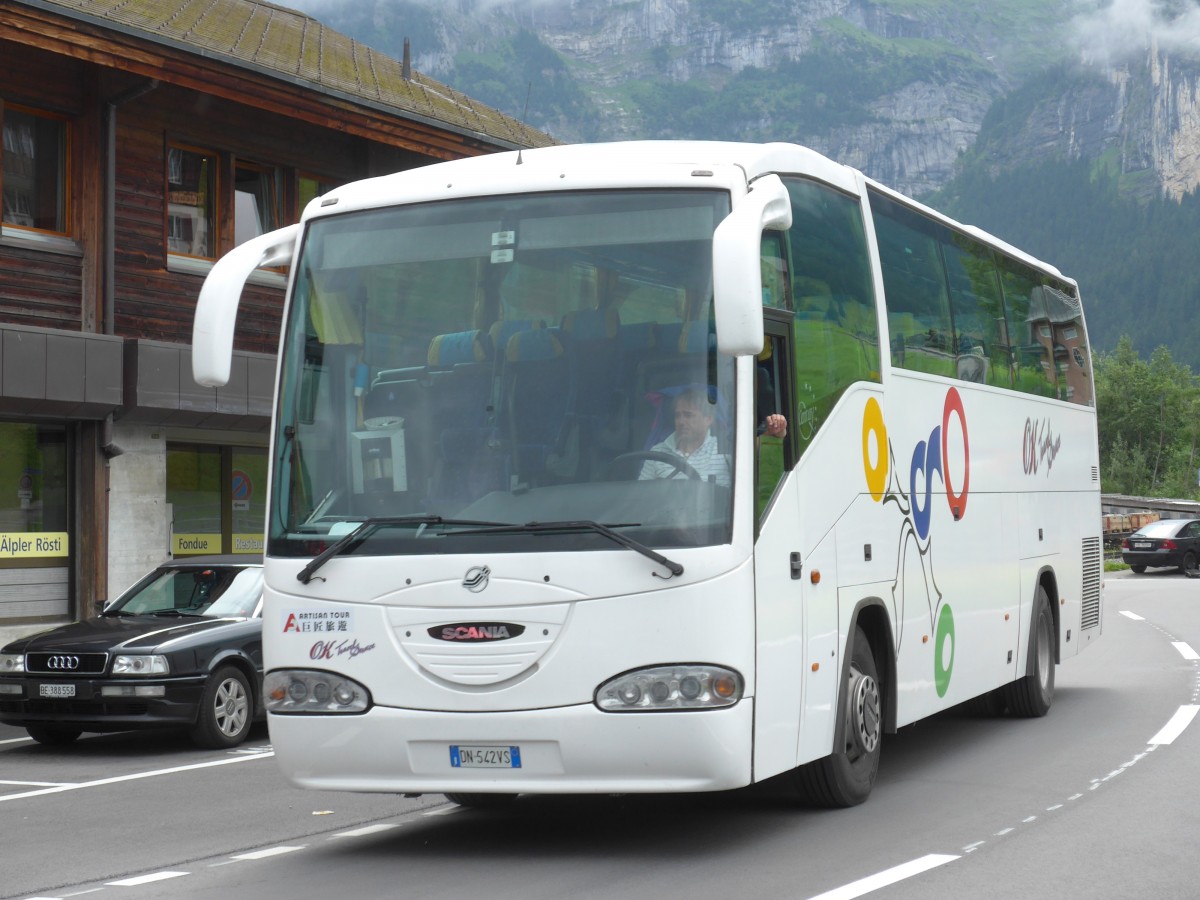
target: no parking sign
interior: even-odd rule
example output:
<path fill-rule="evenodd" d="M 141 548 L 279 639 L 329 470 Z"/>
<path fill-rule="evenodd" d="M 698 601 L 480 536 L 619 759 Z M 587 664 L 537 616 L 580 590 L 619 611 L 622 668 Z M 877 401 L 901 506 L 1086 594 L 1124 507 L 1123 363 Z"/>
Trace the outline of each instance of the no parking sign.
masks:
<path fill-rule="evenodd" d="M 237 511 L 247 511 L 250 507 L 250 503 L 253 493 L 253 484 L 249 475 L 243 470 L 235 469 L 232 474 L 231 492 L 233 509 Z"/>

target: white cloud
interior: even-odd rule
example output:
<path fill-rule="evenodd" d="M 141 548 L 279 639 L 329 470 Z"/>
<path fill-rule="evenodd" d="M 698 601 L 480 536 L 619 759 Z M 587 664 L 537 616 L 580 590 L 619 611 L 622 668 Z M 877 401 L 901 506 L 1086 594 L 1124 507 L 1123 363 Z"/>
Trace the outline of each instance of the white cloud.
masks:
<path fill-rule="evenodd" d="M 1162 49 L 1178 52 L 1189 51 L 1200 56 L 1200 7 L 1195 0 L 1113 0 L 1098 8 L 1089 2 L 1089 10 L 1075 17 L 1072 23 L 1072 33 L 1084 57 L 1096 61 L 1118 61 L 1129 56 L 1142 55 L 1153 41 Z"/>

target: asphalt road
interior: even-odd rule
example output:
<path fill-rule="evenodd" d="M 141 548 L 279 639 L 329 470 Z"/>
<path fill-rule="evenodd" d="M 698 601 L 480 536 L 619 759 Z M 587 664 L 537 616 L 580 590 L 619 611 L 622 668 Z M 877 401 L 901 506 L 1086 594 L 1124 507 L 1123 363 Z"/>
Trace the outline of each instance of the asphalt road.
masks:
<path fill-rule="evenodd" d="M 1200 752 L 1200 726 L 1191 722 L 1200 694 L 1200 581 L 1165 573 L 1106 577 L 1104 637 L 1084 654 L 1058 666 L 1056 704 L 1044 720 L 984 718 L 953 711 L 886 738 L 877 788 L 867 804 L 850 810 L 822 811 L 797 807 L 777 782 L 723 795 L 652 797 L 523 798 L 503 813 L 462 810 L 436 795 L 417 798 L 301 792 L 288 786 L 276 770 L 264 726 L 238 752 L 200 751 L 176 734 L 88 736 L 66 749 L 43 747 L 0 725 L 0 897 L 190 898 L 329 898 L 796 898 L 1179 898 L 1200 896 Z"/>

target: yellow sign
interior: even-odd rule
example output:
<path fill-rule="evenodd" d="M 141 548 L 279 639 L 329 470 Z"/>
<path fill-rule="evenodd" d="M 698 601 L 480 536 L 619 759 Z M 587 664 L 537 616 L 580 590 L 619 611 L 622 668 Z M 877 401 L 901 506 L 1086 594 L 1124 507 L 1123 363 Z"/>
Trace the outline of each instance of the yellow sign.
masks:
<path fill-rule="evenodd" d="M 221 550 L 221 534 L 179 534 L 172 534 L 172 556 L 196 554 L 219 554 Z"/>
<path fill-rule="evenodd" d="M 233 553 L 241 553 L 260 554 L 264 552 L 264 537 L 262 533 L 251 533 L 247 534 L 233 534 Z"/>
<path fill-rule="evenodd" d="M 0 559 L 51 557 L 65 557 L 69 555 L 68 534 L 60 532 L 22 533 L 0 532 Z"/>

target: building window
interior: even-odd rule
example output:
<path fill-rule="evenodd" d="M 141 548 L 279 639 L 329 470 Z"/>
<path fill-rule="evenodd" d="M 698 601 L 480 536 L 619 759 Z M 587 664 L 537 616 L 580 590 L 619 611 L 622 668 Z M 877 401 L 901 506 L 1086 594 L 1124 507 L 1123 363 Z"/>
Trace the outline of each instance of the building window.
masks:
<path fill-rule="evenodd" d="M 2 159 L 3 207 L 2 222 L 6 225 L 60 234 L 66 234 L 68 217 L 67 196 L 68 123 L 63 118 L 7 105 L 3 110 L 3 155 Z"/>
<path fill-rule="evenodd" d="M 297 219 L 311 201 L 316 198 L 322 196 L 336 186 L 333 181 L 315 176 L 305 175 L 298 175 L 297 184 L 297 198 L 298 202 Z"/>
<path fill-rule="evenodd" d="M 70 456 L 67 432 L 63 426 L 8 422 L 0 424 L 0 484 L 11 488 L 0 492 L 0 624 L 14 620 L 35 621 L 48 620 L 70 614 L 70 490 Z"/>
<path fill-rule="evenodd" d="M 276 170 L 265 166 L 241 162 L 236 166 L 234 195 L 235 207 L 235 225 L 234 244 L 239 245 L 255 237 L 277 229 L 282 221 Z"/>
<path fill-rule="evenodd" d="M 170 443 L 167 449 L 167 501 L 171 506 L 172 524 L 172 556 L 225 553 L 262 553 L 263 549 L 267 455 L 264 449 L 256 448 Z"/>
<path fill-rule="evenodd" d="M 168 166 L 167 245 L 169 253 L 210 259 L 215 258 L 216 185 L 217 157 L 215 153 L 191 148 L 170 146 L 167 155 Z"/>

